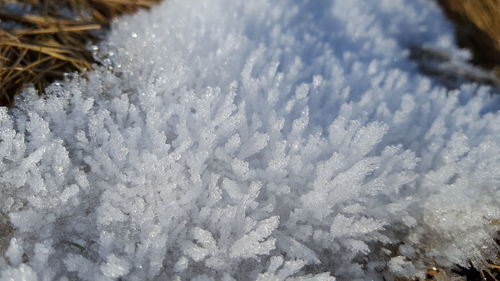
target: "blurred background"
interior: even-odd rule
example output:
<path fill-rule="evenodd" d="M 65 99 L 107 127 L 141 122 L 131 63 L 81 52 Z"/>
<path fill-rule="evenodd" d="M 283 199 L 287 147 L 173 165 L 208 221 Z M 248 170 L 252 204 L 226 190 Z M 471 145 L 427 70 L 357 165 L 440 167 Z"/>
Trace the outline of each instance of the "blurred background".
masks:
<path fill-rule="evenodd" d="M 0 0 L 0 106 L 12 105 L 14 96 L 18 94 L 28 85 L 34 86 L 41 94 L 50 83 L 64 78 L 68 73 L 77 72 L 83 73 L 88 70 L 96 63 L 89 47 L 101 38 L 104 30 L 108 29 L 112 19 L 123 14 L 131 14 L 142 8 L 150 8 L 162 0 Z M 455 27 L 457 43 L 460 47 L 468 49 L 472 54 L 470 62 L 457 62 L 444 50 L 425 49 L 420 46 L 413 46 L 410 55 L 424 74 L 435 77 L 437 81 L 449 88 L 458 88 L 464 81 L 492 85 L 500 89 L 500 0 L 428 0 L 438 2 Z"/>

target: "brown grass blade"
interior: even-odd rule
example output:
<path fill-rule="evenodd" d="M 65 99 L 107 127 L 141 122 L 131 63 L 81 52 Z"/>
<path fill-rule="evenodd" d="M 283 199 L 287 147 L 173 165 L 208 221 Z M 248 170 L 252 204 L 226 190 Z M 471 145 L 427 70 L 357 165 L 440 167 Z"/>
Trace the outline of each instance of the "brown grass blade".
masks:
<path fill-rule="evenodd" d="M 79 32 L 91 30 L 96 30 L 101 29 L 101 25 L 97 24 L 88 24 L 90 25 L 70 26 L 61 26 L 51 27 L 38 29 L 34 29 L 24 30 L 26 29 L 19 30 L 15 30 L 12 34 L 19 35 L 24 35 L 45 34 L 49 33 L 66 32 Z"/>

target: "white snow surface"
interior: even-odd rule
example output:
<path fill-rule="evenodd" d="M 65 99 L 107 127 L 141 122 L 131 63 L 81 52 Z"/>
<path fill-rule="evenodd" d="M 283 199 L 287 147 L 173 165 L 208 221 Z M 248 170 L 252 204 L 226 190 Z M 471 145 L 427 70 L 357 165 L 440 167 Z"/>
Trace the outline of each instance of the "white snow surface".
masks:
<path fill-rule="evenodd" d="M 0 109 L 0 211 L 12 227 L 7 245 L 0 245 L 0 280 L 262 280 L 381 280 L 382 276 L 417 275 L 430 264 L 467 266 L 469 258 L 478 266 L 497 252 L 493 237 L 499 226 L 490 222 L 500 218 L 500 99 L 488 88 L 469 84 L 451 92 L 422 76 L 407 57 L 409 46 L 428 46 L 463 55 L 454 45 L 451 28 L 432 0 L 277 0 L 168 0 L 151 11 L 119 20 L 97 54 L 105 64 L 88 74 L 88 79 L 74 77 L 50 86 L 45 97 L 39 98 L 33 90 L 26 91 L 14 109 Z"/>

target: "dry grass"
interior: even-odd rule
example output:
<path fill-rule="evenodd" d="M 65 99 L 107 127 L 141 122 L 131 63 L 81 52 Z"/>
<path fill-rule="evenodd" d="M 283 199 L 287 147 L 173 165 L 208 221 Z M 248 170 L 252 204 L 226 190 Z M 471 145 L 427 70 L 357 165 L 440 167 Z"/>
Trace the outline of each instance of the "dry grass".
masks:
<path fill-rule="evenodd" d="M 500 0 L 436 0 L 442 8 L 455 27 L 457 43 L 460 47 L 468 49 L 472 52 L 473 56 L 470 62 L 462 61 L 454 59 L 446 51 L 423 48 L 420 46 L 413 46 L 410 50 L 410 59 L 414 60 L 418 65 L 421 72 L 432 77 L 445 86 L 452 89 L 459 87 L 464 82 L 474 82 L 480 84 L 490 85 L 500 90 Z M 471 67 L 470 63 L 475 66 Z"/>
<path fill-rule="evenodd" d="M 9 221 L 7 216 L 1 212 L 0 213 L 0 257 L 6 251 L 9 245 L 11 237 L 13 233 L 13 229 Z"/>
<path fill-rule="evenodd" d="M 94 62 L 91 54 L 86 47 L 89 42 L 96 40 L 95 30 L 106 28 L 114 17 L 135 12 L 140 8 L 148 8 L 162 0 L 17 0 L 15 1 L 3 1 L 0 5 L 0 20 L 14 24 L 15 28 L 7 29 L 0 29 L 0 105 L 12 105 L 14 95 L 19 94 L 26 85 L 32 85 L 42 93 L 48 84 L 58 79 L 62 79 L 64 74 L 77 71 L 81 72 L 91 69 Z M 30 14 L 18 14 L 6 8 L 13 3 L 32 7 Z"/>
<path fill-rule="evenodd" d="M 468 48 L 472 51 L 474 56 L 473 63 L 489 69 L 492 69 L 500 75 L 500 0 L 437 0 L 444 10 L 447 15 L 455 24 L 458 43 L 461 47 Z"/>

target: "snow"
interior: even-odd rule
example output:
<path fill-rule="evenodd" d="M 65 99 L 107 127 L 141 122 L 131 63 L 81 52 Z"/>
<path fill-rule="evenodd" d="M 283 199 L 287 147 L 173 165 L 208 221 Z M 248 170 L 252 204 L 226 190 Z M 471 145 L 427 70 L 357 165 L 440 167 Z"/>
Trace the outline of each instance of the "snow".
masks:
<path fill-rule="evenodd" d="M 418 73 L 416 65 L 408 60 L 408 49 L 415 44 L 462 54 L 454 45 L 451 29 L 433 2 L 422 0 L 383 0 L 379 1 L 235 0 L 192 1 L 168 0 L 151 11 L 117 20 L 109 37 L 96 52 L 103 64 L 84 78 L 77 76 L 49 86 L 47 97 L 39 98 L 33 90 L 27 90 L 12 110 L 0 109 L 0 209 L 14 228 L 0 262 L 0 280 L 333 280 L 382 280 L 382 275 L 419 275 L 430 263 L 468 265 L 469 258 L 478 266 L 498 252 L 492 236 L 500 229 L 490 221 L 500 218 L 499 197 L 500 179 L 500 98 L 491 89 L 468 83 L 451 92 Z"/>

